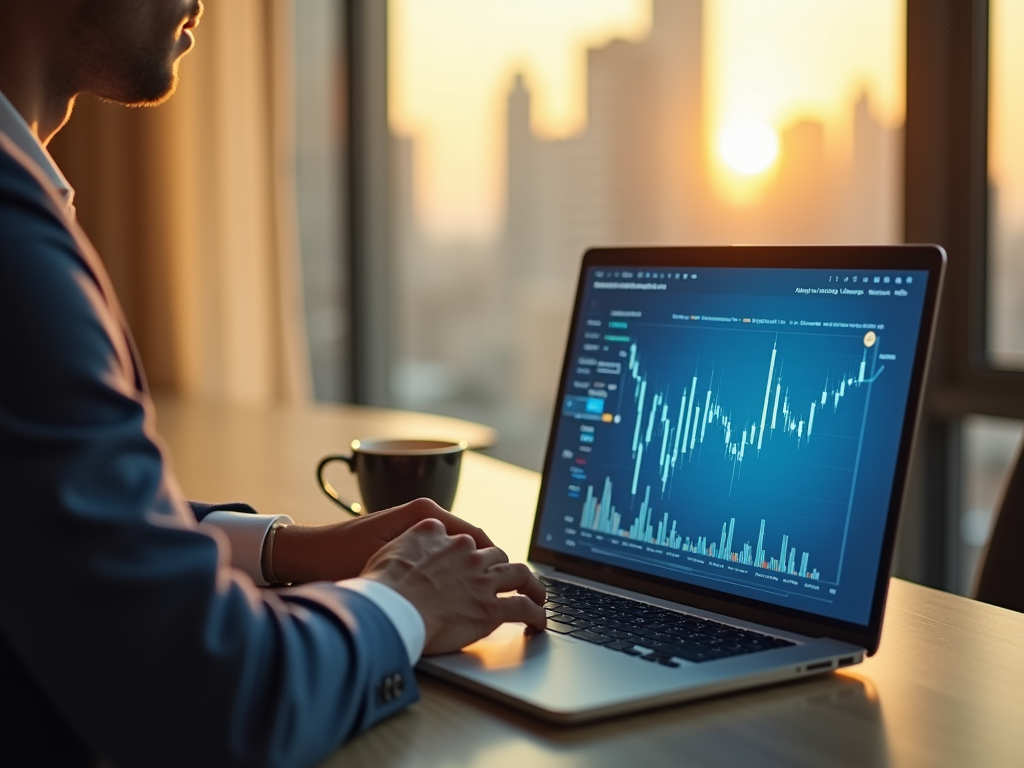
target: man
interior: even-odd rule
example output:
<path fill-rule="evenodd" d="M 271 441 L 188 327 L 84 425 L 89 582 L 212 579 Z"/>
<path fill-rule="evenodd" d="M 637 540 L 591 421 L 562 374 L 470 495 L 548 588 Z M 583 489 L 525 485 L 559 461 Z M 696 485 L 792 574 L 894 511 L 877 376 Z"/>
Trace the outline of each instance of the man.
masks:
<path fill-rule="evenodd" d="M 82 92 L 130 105 L 158 103 L 174 90 L 178 60 L 189 50 L 202 8 L 198 0 L 50 0 L 6 4 L 0 34 L 0 566 L 8 581 L 0 600 L 0 765 L 82 765 L 104 760 L 114 765 L 311 765 L 348 738 L 417 699 L 412 667 L 421 654 L 452 651 L 485 635 L 505 620 L 544 627 L 543 588 L 523 565 L 511 564 L 484 534 L 425 500 L 340 525 L 310 528 L 252 514 L 241 504 L 218 509 L 183 501 L 153 428 L 153 409 L 127 329 L 100 261 L 74 220 L 71 190 L 45 150 Z M 268 581 L 312 583 L 279 593 L 256 588 Z"/>

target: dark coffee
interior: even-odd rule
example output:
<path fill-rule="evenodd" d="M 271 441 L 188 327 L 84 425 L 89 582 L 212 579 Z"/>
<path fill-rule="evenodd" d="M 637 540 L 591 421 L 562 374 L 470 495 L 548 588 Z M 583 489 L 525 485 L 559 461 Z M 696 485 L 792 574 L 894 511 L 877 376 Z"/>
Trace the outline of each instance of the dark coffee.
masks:
<path fill-rule="evenodd" d="M 456 494 L 463 452 L 467 449 L 467 443 L 435 440 L 356 440 L 351 443 L 352 455 L 329 455 L 318 463 L 317 474 L 321 487 L 328 496 L 348 512 L 358 515 L 384 510 L 418 498 L 429 498 L 448 511 L 451 507 Z M 346 504 L 324 476 L 324 468 L 333 461 L 343 461 L 356 473 L 363 504 Z"/>

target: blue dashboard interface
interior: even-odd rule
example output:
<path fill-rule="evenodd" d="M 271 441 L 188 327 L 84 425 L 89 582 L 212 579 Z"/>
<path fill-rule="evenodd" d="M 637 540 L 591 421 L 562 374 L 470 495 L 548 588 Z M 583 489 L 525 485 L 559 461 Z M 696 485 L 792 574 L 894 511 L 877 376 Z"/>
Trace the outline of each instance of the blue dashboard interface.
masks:
<path fill-rule="evenodd" d="M 546 549 L 862 625 L 869 619 L 926 293 L 927 271 L 730 268 L 589 268 L 585 278 L 550 459 L 537 543 Z"/>

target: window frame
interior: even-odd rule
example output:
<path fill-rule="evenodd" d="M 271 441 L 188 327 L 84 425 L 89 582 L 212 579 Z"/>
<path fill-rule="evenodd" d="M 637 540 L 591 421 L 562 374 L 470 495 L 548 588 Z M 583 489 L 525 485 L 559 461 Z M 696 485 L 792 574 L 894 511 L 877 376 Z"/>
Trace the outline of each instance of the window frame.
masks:
<path fill-rule="evenodd" d="M 390 303 L 392 296 L 392 259 L 389 231 L 390 203 L 390 139 L 387 103 L 388 85 L 387 38 L 389 4 L 384 0 L 345 0 L 344 22 L 346 102 L 346 163 L 348 236 L 346 265 L 348 270 L 348 306 L 351 341 L 346 353 L 350 398 L 354 404 L 390 406 L 390 368 L 393 345 Z"/>
<path fill-rule="evenodd" d="M 989 0 L 907 0 L 907 95 L 904 173 L 904 229 L 906 242 L 934 242 L 945 246 L 949 259 L 917 451 L 914 487 L 908 497 L 903 544 L 897 572 L 934 587 L 955 590 L 958 576 L 959 520 L 962 509 L 962 456 L 961 421 L 970 414 L 1024 419 L 1024 372 L 996 369 L 987 360 L 989 251 L 988 136 Z"/>

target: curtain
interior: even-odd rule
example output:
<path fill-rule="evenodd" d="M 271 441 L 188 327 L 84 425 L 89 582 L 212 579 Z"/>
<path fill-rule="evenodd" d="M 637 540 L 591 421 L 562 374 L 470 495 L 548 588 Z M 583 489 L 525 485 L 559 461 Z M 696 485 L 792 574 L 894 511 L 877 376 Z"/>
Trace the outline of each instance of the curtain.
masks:
<path fill-rule="evenodd" d="M 51 144 L 51 152 L 75 188 L 79 219 L 106 262 L 135 335 L 153 389 L 240 405 L 303 401 L 311 398 L 311 380 L 303 321 L 294 174 L 292 6 L 287 0 L 218 0 L 210 3 L 196 34 L 197 46 L 182 60 L 180 86 L 171 100 L 158 108 L 130 110 L 82 96 L 69 124 Z"/>

